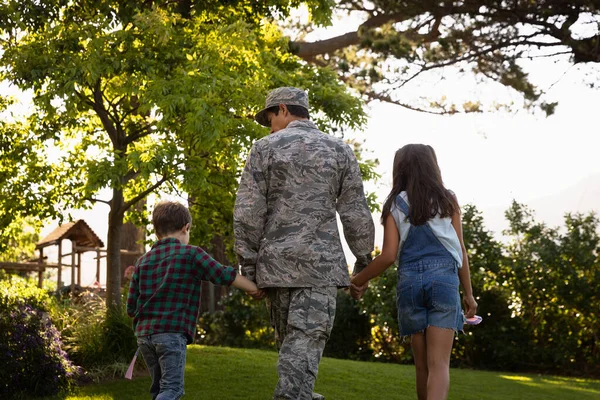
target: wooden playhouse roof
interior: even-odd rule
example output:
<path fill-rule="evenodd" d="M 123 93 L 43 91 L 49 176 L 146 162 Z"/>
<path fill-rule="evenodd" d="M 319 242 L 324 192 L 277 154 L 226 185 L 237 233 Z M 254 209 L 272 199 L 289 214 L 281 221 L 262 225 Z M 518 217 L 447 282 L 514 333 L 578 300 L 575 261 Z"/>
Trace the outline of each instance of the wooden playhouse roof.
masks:
<path fill-rule="evenodd" d="M 38 249 L 57 244 L 61 240 L 66 239 L 74 241 L 77 247 L 101 248 L 104 247 L 102 240 L 98 237 L 84 220 L 81 219 L 76 221 L 70 222 L 62 225 L 57 228 L 47 236 L 36 244 L 36 249 Z"/>

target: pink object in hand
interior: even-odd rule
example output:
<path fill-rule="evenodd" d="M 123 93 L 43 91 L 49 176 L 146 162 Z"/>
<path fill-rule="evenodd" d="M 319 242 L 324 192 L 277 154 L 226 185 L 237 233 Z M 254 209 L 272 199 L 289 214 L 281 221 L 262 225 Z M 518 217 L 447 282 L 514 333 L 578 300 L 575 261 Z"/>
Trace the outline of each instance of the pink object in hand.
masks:
<path fill-rule="evenodd" d="M 134 355 L 132 360 L 126 372 L 124 377 L 127 379 L 131 380 L 132 378 L 133 371 L 134 367 L 137 357 L 139 350 L 139 348 Z"/>
<path fill-rule="evenodd" d="M 475 317 L 470 318 L 466 318 L 465 323 L 466 324 L 471 325 L 475 325 L 479 324 L 482 320 L 482 317 L 477 315 L 473 316 Z"/>

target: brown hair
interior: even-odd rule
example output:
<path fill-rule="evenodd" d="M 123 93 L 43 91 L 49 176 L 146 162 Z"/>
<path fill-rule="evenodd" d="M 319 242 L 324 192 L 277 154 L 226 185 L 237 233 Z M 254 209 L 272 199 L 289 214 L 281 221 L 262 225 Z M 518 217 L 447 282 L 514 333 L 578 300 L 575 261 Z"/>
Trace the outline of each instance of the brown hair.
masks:
<path fill-rule="evenodd" d="M 393 187 L 383 206 L 381 221 L 383 225 L 390 212 L 392 204 L 396 201 L 396 197 L 403 191 L 407 192 L 410 208 L 408 218 L 413 225 L 422 225 L 437 215 L 443 218 L 450 217 L 461 210 L 455 197 L 449 190 L 444 187 L 435 152 L 431 146 L 420 144 L 409 144 L 399 149 L 395 154 L 393 170 Z"/>
<path fill-rule="evenodd" d="M 157 236 L 160 238 L 176 232 L 182 229 L 187 224 L 192 223 L 192 218 L 188 208 L 181 204 L 181 203 L 169 201 L 160 201 L 155 207 L 152 214 L 152 222 Z"/>

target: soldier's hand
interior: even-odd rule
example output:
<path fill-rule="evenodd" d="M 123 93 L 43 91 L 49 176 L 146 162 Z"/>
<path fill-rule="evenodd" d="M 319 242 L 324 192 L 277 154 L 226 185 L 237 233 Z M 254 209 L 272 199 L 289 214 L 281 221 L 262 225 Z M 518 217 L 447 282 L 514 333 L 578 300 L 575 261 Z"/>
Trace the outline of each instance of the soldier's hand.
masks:
<path fill-rule="evenodd" d="M 351 284 L 350 291 L 351 296 L 355 299 L 360 299 L 368 287 L 368 282 L 361 286 L 358 286 L 354 284 Z"/>

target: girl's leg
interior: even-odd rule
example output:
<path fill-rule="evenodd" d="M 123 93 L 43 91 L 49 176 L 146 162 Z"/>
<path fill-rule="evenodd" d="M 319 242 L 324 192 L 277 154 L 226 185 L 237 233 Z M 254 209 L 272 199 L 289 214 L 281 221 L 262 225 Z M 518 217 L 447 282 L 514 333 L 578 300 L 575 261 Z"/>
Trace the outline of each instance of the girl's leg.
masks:
<path fill-rule="evenodd" d="M 418 400 L 427 400 L 428 365 L 427 354 L 426 336 L 424 332 L 421 332 L 411 335 L 411 344 L 413 355 L 416 371 L 416 387 Z"/>
<path fill-rule="evenodd" d="M 428 373 L 427 394 L 427 400 L 446 400 L 449 388 L 449 362 L 455 333 L 453 329 L 440 328 L 431 326 L 426 329 L 426 344 Z"/>

